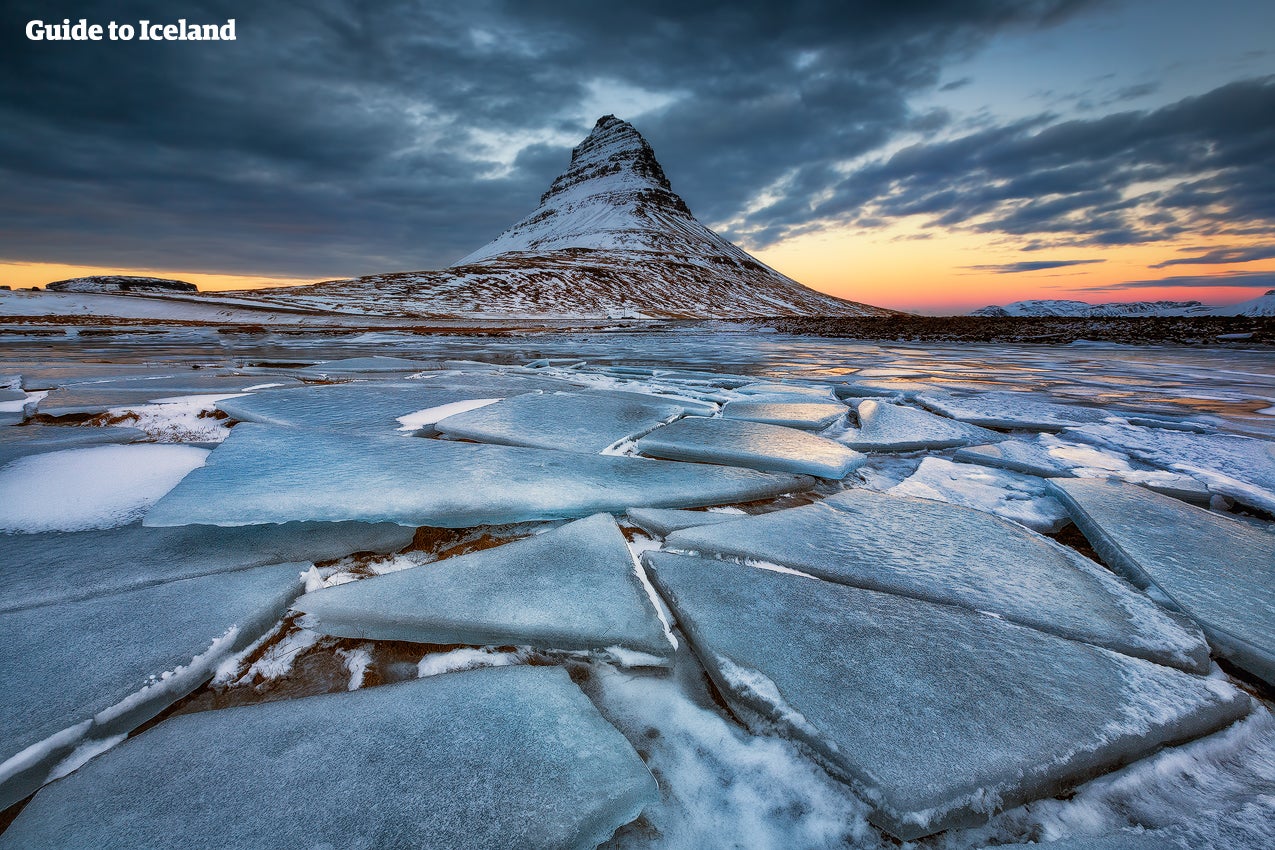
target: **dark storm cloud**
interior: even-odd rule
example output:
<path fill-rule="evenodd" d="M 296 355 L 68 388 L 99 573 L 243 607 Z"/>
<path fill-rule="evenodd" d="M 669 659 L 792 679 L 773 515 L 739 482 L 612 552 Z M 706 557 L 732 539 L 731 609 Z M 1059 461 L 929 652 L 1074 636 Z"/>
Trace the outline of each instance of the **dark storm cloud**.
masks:
<path fill-rule="evenodd" d="M 943 126 L 944 112 L 913 113 L 907 99 L 937 86 L 943 66 L 1008 27 L 1047 26 L 1090 4 L 1085 0 L 983 0 L 979 2 L 651 2 L 630 5 L 556 0 L 361 3 L 354 0 L 251 4 L 227 2 L 82 3 L 9 2 L 0 20 L 0 258 L 300 275 L 345 274 L 444 265 L 476 247 L 529 211 L 595 117 L 581 110 L 617 111 L 605 93 L 635 89 L 667 97 L 667 104 L 639 122 L 680 192 L 700 217 L 710 222 L 735 218 L 762 189 L 777 186 L 785 203 L 745 221 L 746 229 L 774 233 L 810 220 L 809 198 L 838 183 L 837 163 L 869 152 L 902 131 Z M 227 43 L 30 43 L 21 34 L 27 19 L 52 18 L 216 22 L 236 18 L 238 41 Z M 512 164 L 484 151 L 487 143 L 522 151 Z"/>
<path fill-rule="evenodd" d="M 1099 286 L 1083 287 L 1084 291 L 1115 291 L 1152 288 L 1241 288 L 1270 289 L 1275 288 L 1275 272 L 1235 272 L 1230 274 L 1206 275 L 1172 276 L 1160 279 L 1131 280 L 1113 284 Z"/>
<path fill-rule="evenodd" d="M 955 138 L 909 147 L 882 161 L 853 171 L 801 220 L 772 220 L 768 225 L 770 239 L 810 227 L 811 220 L 859 224 L 911 215 L 924 215 L 932 225 L 1028 238 L 1027 250 L 1067 245 L 1125 245 L 1172 238 L 1187 232 L 1197 235 L 1275 235 L 1275 77 L 1238 81 L 1152 111 L 1128 111 L 1087 120 L 1055 121 L 1046 116 L 986 128 Z M 786 211 L 783 199 L 773 209 Z"/>
<path fill-rule="evenodd" d="M 1079 265 L 1083 265 L 1106 262 L 1102 259 L 1085 259 L 1083 260 L 1023 261 L 1005 264 L 997 264 L 966 266 L 965 268 L 973 270 L 991 272 L 999 274 L 1006 274 L 1039 271 Z"/>
<path fill-rule="evenodd" d="M 1164 268 L 1177 265 L 1214 265 L 1251 262 L 1261 260 L 1275 258 L 1275 246 L 1260 246 L 1249 248 L 1217 248 L 1195 256 L 1174 258 L 1154 265 L 1150 268 Z"/>

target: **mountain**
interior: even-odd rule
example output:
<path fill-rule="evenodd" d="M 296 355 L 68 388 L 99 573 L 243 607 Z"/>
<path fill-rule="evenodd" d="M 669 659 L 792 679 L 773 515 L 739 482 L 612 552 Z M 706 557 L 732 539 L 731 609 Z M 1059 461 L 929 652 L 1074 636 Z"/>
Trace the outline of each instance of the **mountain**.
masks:
<path fill-rule="evenodd" d="M 1193 316 L 1222 315 L 1217 311 L 1227 308 L 1216 308 L 1207 306 L 1198 301 L 1162 301 L 1095 304 L 1072 300 L 1024 300 L 1001 306 L 989 306 L 972 311 L 969 315 L 987 317 L 1010 317 L 1033 316 L 1101 318 L 1112 317 Z"/>
<path fill-rule="evenodd" d="M 590 134 L 573 150 L 570 165 L 549 187 L 532 213 L 451 267 L 442 270 L 381 274 L 298 287 L 236 293 L 241 298 L 327 310 L 421 317 L 661 317 L 886 316 L 894 312 L 816 292 L 775 271 L 701 224 L 671 186 L 649 144 L 631 124 L 609 115 L 600 119 Z"/>
<path fill-rule="evenodd" d="M 1232 305 L 1215 309 L 1214 315 L 1260 317 L 1275 316 L 1275 289 L 1266 291 L 1262 296 Z"/>
<path fill-rule="evenodd" d="M 197 286 L 184 281 L 147 277 L 119 275 L 98 275 L 62 280 L 49 283 L 45 288 L 57 292 L 102 293 L 149 292 L 179 292 L 192 293 L 197 292 Z"/>

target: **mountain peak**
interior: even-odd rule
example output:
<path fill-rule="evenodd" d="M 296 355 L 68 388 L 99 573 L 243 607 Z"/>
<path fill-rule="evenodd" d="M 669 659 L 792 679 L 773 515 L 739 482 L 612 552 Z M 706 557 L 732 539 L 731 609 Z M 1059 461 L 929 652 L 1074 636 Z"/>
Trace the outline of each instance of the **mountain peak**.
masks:
<path fill-rule="evenodd" d="M 682 199 L 675 194 L 650 145 L 632 125 L 612 115 L 605 115 L 599 119 L 587 137 L 573 149 L 569 168 L 556 178 L 541 198 L 542 207 L 560 196 L 570 195 L 574 196 L 600 194 L 612 196 L 623 193 L 627 198 L 610 197 L 612 202 L 621 201 L 654 206 L 687 218 L 691 218 L 691 212 Z"/>

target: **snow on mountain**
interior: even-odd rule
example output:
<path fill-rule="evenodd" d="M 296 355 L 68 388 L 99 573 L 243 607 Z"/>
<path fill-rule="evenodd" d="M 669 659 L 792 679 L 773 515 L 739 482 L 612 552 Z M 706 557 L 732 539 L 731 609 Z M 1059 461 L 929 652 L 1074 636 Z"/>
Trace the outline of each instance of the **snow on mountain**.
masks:
<path fill-rule="evenodd" d="M 985 317 L 1013 317 L 1034 316 L 1100 318 L 1113 317 L 1128 317 L 1233 315 L 1237 314 L 1218 312 L 1229 308 L 1209 307 L 1198 301 L 1159 301 L 1095 304 L 1073 300 L 1045 300 L 1022 300 L 1003 306 L 989 306 L 972 311 L 969 315 Z"/>
<path fill-rule="evenodd" d="M 144 292 L 179 292 L 192 293 L 197 292 L 197 286 L 184 281 L 149 277 L 120 275 L 97 275 L 56 281 L 47 284 L 46 289 L 57 292 L 103 293 L 118 293 L 135 291 Z"/>
<path fill-rule="evenodd" d="M 256 301 L 373 314 L 428 317 L 453 316 L 523 317 L 530 316 L 638 317 L 883 316 L 893 312 L 816 292 L 771 269 L 700 223 L 672 188 L 649 144 L 632 125 L 608 114 L 573 152 L 569 168 L 554 181 L 533 213 L 451 267 L 442 270 L 384 274 L 236 295 Z"/>
<path fill-rule="evenodd" d="M 1275 289 L 1266 291 L 1262 296 L 1225 307 L 1215 308 L 1213 315 L 1261 317 L 1265 316 L 1275 316 Z"/>

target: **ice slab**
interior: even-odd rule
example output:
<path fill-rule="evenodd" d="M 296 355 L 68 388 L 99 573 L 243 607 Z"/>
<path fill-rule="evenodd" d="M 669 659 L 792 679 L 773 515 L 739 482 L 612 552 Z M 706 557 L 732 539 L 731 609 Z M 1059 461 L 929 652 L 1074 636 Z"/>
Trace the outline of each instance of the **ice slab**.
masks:
<path fill-rule="evenodd" d="M 614 646 L 667 658 L 673 649 L 638 575 L 626 542 L 612 516 L 599 514 L 523 540 L 421 566 L 313 592 L 300 599 L 296 606 L 313 618 L 312 630 L 339 637 L 406 641 L 435 644 L 509 645 L 568 650 L 603 650 Z"/>
<path fill-rule="evenodd" d="M 102 738 L 127 732 L 203 683 L 225 657 L 252 642 L 275 624 L 301 589 L 297 564 L 282 564 L 176 581 L 87 599 L 0 613 L 0 638 L 6 650 L 0 657 L 0 679 L 7 684 L 0 696 L 0 760 L 0 806 L 8 806 L 38 788 L 50 769 L 83 737 Z"/>
<path fill-rule="evenodd" d="M 1101 446 L 1115 447 L 1146 463 L 1187 473 L 1204 481 L 1212 491 L 1275 514 L 1275 442 L 1231 435 L 1194 433 L 1172 429 L 1157 429 L 1112 423 L 1086 426 L 1065 431 L 1064 437 Z"/>
<path fill-rule="evenodd" d="M 794 396 L 819 402 L 831 402 L 837 400 L 830 387 L 815 387 L 783 383 L 770 383 L 762 382 L 748 384 L 737 388 L 737 392 L 748 395 L 757 395 L 770 397 L 777 396 Z"/>
<path fill-rule="evenodd" d="M 665 541 L 669 549 L 756 560 L 786 566 L 827 580 L 990 613 L 1017 623 L 1196 672 L 1207 670 L 1208 649 L 1201 635 L 1092 562 L 1036 534 L 982 512 L 948 504 L 851 489 L 814 504 L 671 533 Z"/>
<path fill-rule="evenodd" d="M 332 375 L 345 375 L 353 373 L 410 373 L 438 369 L 442 364 L 437 361 L 425 361 L 386 356 L 373 356 L 348 358 L 339 360 L 325 361 L 300 369 L 297 373 L 317 376 Z"/>
<path fill-rule="evenodd" d="M 545 376 L 495 373 L 448 373 L 439 375 L 411 376 L 406 380 L 419 381 L 421 386 L 443 389 L 453 389 L 476 393 L 486 397 L 506 397 L 532 392 L 576 392 L 582 388 L 577 384 Z"/>
<path fill-rule="evenodd" d="M 285 389 L 248 395 L 218 402 L 216 407 L 237 420 L 277 425 L 311 427 L 365 433 L 393 433 L 401 429 L 400 417 L 428 408 L 485 397 L 474 392 L 461 389 L 428 388 L 413 382 L 394 383 L 352 383 Z"/>
<path fill-rule="evenodd" d="M 136 428 L 111 426 L 97 427 L 28 425 L 23 427 L 0 428 L 0 466 L 21 457 L 50 451 L 108 444 L 125 444 L 146 438 L 146 433 Z"/>
<path fill-rule="evenodd" d="M 108 445 L 40 453 L 15 460 L 0 468 L 0 532 L 76 531 L 114 527 L 134 522 L 193 469 L 202 465 L 209 454 L 206 449 L 177 445 L 140 444 L 132 445 Z"/>
<path fill-rule="evenodd" d="M 688 417 L 659 428 L 637 441 L 635 448 L 644 455 L 674 460 L 723 464 L 756 469 L 807 474 L 839 480 L 867 461 L 867 457 L 834 441 L 796 429 L 750 421 L 718 418 Z"/>
<path fill-rule="evenodd" d="M 1005 440 L 1006 436 L 989 430 L 944 418 L 919 409 L 867 398 L 857 404 L 860 428 L 848 431 L 838 439 L 853 449 L 872 452 L 900 452 L 944 448 Z"/>
<path fill-rule="evenodd" d="M 1109 413 L 1098 409 L 1062 404 L 1043 400 L 1033 394 L 1017 392 L 989 392 L 970 395 L 917 395 L 917 401 L 929 409 L 947 416 L 976 425 L 999 428 L 1051 431 L 1088 423 L 1100 422 L 1109 417 Z"/>
<path fill-rule="evenodd" d="M 874 807 L 873 821 L 904 841 L 985 819 L 996 810 L 1061 792 L 1073 784 L 1153 751 L 1161 745 L 1206 734 L 1246 714 L 1250 700 L 1224 681 L 1199 677 L 955 607 L 719 561 L 648 552 L 643 555 L 654 582 L 716 684 L 745 719 L 801 739 Z"/>
<path fill-rule="evenodd" d="M 114 408 L 172 398 L 208 394 L 228 394 L 242 392 L 248 387 L 265 383 L 261 375 L 226 376 L 197 374 L 171 378 L 136 378 L 111 381 L 79 383 L 55 389 L 37 403 L 38 414 L 57 417 L 75 414 L 97 414 Z M 273 377 L 267 382 L 294 385 L 300 383 L 293 378 Z"/>
<path fill-rule="evenodd" d="M 195 525 L 168 528 L 147 528 L 137 524 L 106 530 L 69 533 L 0 534 L 0 583 L 5 588 L 0 611 L 92 597 L 153 584 L 274 563 L 326 561 L 359 552 L 386 554 L 399 551 L 411 543 L 416 530 L 398 524 L 334 523 L 296 523 L 225 528 Z"/>
<path fill-rule="evenodd" d="M 1021 524 L 1036 531 L 1052 534 L 1070 523 L 1068 513 L 1058 501 L 1046 491 L 1046 482 L 1039 477 L 966 463 L 955 463 L 943 458 L 925 457 L 913 473 L 888 491 L 892 495 L 909 496 L 940 501 L 984 511 Z"/>
<path fill-rule="evenodd" d="M 359 521 L 454 527 L 580 517 L 603 511 L 619 513 L 630 507 L 696 507 L 754 500 L 811 488 L 813 478 L 697 464 L 399 437 L 370 437 L 245 423 L 236 427 L 229 438 L 209 456 L 207 464 L 188 477 L 149 511 L 143 523 L 149 526 L 204 524 L 228 526 L 295 521 Z"/>
<path fill-rule="evenodd" d="M 1140 586 L 1153 585 L 1200 624 L 1220 655 L 1275 686 L 1275 531 L 1266 531 L 1130 484 L 1083 479 L 1067 479 L 1051 484 L 1070 510 L 1077 525 L 1110 566 Z"/>
<path fill-rule="evenodd" d="M 644 433 L 686 412 L 686 406 L 640 394 L 586 392 L 523 395 L 449 417 L 436 423 L 434 428 L 448 437 L 505 445 L 588 453 L 598 453 L 630 437 Z"/>
<path fill-rule="evenodd" d="M 1050 454 L 1047 448 L 1036 443 L 1017 440 L 1006 440 L 993 444 L 962 447 L 954 453 L 953 460 L 1042 477 L 1068 477 L 1072 475 L 1069 466 Z"/>
<path fill-rule="evenodd" d="M 723 418 L 744 420 L 808 430 L 819 430 L 834 424 L 847 413 L 847 408 L 841 403 L 798 402 L 732 401 L 724 405 L 721 414 Z"/>
<path fill-rule="evenodd" d="M 711 511 L 696 511 L 675 509 L 641 508 L 634 508 L 627 511 L 627 516 L 632 522 L 650 533 L 663 537 L 675 530 L 730 521 L 743 518 L 746 514 Z"/>
<path fill-rule="evenodd" d="M 128 741 L 38 794 L 0 839 L 0 848 L 60 847 L 69 850 L 133 850 L 140 847 L 192 847 L 213 844 L 225 850 L 292 850 L 296 848 L 518 848 L 548 850 L 593 848 L 659 798 L 654 779 L 627 741 L 603 719 L 561 668 L 511 667 L 449 674 L 358 691 L 177 716 Z"/>

